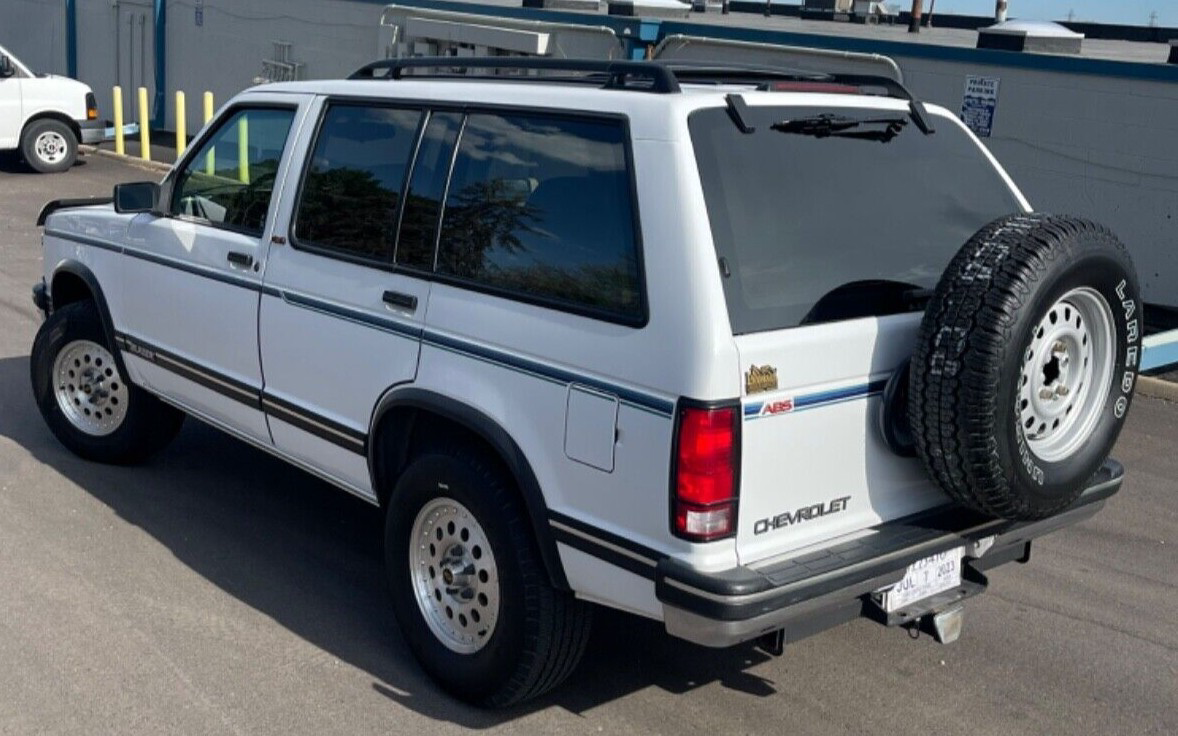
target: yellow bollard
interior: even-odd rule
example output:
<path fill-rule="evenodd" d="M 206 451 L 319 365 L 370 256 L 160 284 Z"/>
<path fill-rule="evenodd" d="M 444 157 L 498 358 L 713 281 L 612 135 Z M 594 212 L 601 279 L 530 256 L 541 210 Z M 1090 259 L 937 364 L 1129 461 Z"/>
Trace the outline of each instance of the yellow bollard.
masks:
<path fill-rule="evenodd" d="M 214 100 L 213 93 L 209 91 L 205 91 L 203 95 L 203 124 L 207 126 L 213 116 L 214 110 Z M 215 171 L 215 145 L 209 148 L 209 150 L 206 156 L 205 169 L 205 173 L 210 176 L 214 175 Z"/>
<path fill-rule="evenodd" d="M 179 159 L 183 154 L 186 148 L 186 116 L 185 93 L 178 90 L 175 94 L 176 136 L 176 158 Z"/>
<path fill-rule="evenodd" d="M 148 104 L 147 89 L 142 86 L 138 88 L 138 97 L 140 136 L 140 146 L 141 150 L 140 155 L 143 160 L 147 161 L 151 160 Z"/>
<path fill-rule="evenodd" d="M 125 155 L 125 141 L 123 127 L 124 123 L 123 114 L 123 103 L 122 90 L 120 86 L 113 86 L 113 100 L 115 139 L 115 152 L 119 155 Z"/>
<path fill-rule="evenodd" d="M 239 180 L 245 184 L 250 184 L 249 156 L 248 158 L 249 129 L 248 118 L 244 113 L 240 118 L 238 124 L 238 170 Z"/>

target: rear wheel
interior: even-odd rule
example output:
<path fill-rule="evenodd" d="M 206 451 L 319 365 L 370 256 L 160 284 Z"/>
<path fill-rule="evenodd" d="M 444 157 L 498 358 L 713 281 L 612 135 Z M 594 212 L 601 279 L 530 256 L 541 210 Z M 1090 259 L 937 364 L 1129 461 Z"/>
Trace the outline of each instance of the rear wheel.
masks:
<path fill-rule="evenodd" d="M 44 119 L 31 122 L 22 133 L 21 150 L 23 158 L 33 169 L 41 173 L 55 173 L 67 170 L 74 164 L 77 155 L 78 141 L 71 128 L 61 121 L 50 119 Z"/>
<path fill-rule="evenodd" d="M 386 562 L 396 616 L 408 645 L 427 673 L 448 691 L 462 699 L 482 706 L 505 707 L 537 696 L 560 684 L 576 667 L 587 643 L 590 624 L 589 606 L 548 584 L 517 493 L 494 462 L 471 448 L 449 447 L 432 450 L 414 460 L 398 481 L 390 500 L 386 526 Z"/>
<path fill-rule="evenodd" d="M 35 399 L 46 423 L 62 444 L 79 456 L 101 462 L 120 464 L 139 462 L 162 449 L 178 432 L 184 417 L 182 413 L 128 382 L 120 370 L 109 345 L 94 303 L 88 300 L 66 305 L 54 311 L 42 325 L 35 338 L 30 361 L 31 380 Z"/>

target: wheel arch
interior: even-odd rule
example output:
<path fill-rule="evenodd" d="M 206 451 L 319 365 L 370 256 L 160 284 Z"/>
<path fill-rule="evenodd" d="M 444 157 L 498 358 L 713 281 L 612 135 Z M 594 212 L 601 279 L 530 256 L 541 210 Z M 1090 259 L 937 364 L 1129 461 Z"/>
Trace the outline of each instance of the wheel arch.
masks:
<path fill-rule="evenodd" d="M 104 334 L 121 375 L 129 377 L 121 352 L 116 346 L 114 324 L 102 289 L 96 276 L 88 267 L 77 261 L 65 260 L 57 266 L 49 282 L 50 302 L 54 310 L 75 302 L 88 300 L 93 302 L 98 311 Z"/>
<path fill-rule="evenodd" d="M 63 123 L 70 129 L 74 136 L 75 140 L 75 144 L 80 145 L 82 140 L 81 130 L 79 125 L 76 120 L 61 112 L 53 110 L 47 110 L 36 113 L 26 120 L 21 129 L 21 134 L 20 138 L 23 143 L 25 133 L 29 127 L 35 123 L 42 120 L 54 120 Z"/>
<path fill-rule="evenodd" d="M 452 430 L 486 446 L 503 465 L 514 481 L 522 499 L 545 570 L 552 585 L 561 591 L 570 589 L 548 520 L 548 510 L 541 488 L 530 463 L 517 443 L 501 425 L 478 409 L 432 391 L 411 386 L 390 390 L 380 402 L 373 413 L 368 450 L 368 462 L 372 484 L 383 508 L 390 500 L 392 482 L 406 468 L 415 441 L 441 429 Z"/>

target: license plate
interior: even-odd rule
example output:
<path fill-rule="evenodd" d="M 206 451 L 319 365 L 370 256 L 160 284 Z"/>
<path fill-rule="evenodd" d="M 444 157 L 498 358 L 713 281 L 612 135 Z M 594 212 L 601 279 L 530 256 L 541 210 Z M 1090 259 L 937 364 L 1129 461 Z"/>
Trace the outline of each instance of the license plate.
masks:
<path fill-rule="evenodd" d="M 961 562 L 964 548 L 959 547 L 954 549 L 934 555 L 911 564 L 902 580 L 885 593 L 883 599 L 883 607 L 889 614 L 911 604 L 955 587 L 961 585 Z"/>

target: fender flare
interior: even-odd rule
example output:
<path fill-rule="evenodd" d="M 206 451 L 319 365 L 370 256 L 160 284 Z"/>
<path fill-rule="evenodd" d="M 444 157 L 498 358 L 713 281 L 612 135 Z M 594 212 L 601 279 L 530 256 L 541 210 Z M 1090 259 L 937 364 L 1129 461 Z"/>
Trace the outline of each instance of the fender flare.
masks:
<path fill-rule="evenodd" d="M 430 390 L 408 386 L 392 389 L 386 393 L 374 411 L 369 433 L 368 462 L 373 488 L 379 488 L 377 463 L 378 443 L 372 439 L 384 416 L 393 409 L 411 408 L 430 412 L 464 427 L 483 440 L 495 451 L 513 477 L 520 492 L 549 581 L 558 590 L 571 590 L 569 585 L 549 522 L 547 505 L 535 474 L 524 453 L 508 432 L 492 418 L 471 406 Z M 399 466 L 405 458 L 397 458 L 396 462 Z"/>
<path fill-rule="evenodd" d="M 96 306 L 107 342 L 120 374 L 130 380 L 129 374 L 124 363 L 122 353 L 117 347 L 115 339 L 116 333 L 110 311 L 102 289 L 96 276 L 86 265 L 74 260 L 67 259 L 57 265 L 49 281 L 50 302 L 54 309 L 64 306 L 59 299 L 60 295 L 53 291 L 59 274 L 66 273 L 78 278 L 86 285 Z"/>

